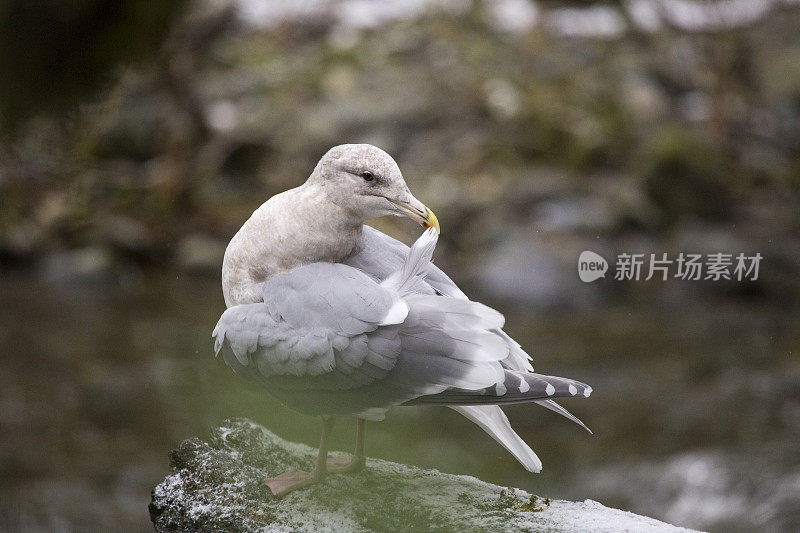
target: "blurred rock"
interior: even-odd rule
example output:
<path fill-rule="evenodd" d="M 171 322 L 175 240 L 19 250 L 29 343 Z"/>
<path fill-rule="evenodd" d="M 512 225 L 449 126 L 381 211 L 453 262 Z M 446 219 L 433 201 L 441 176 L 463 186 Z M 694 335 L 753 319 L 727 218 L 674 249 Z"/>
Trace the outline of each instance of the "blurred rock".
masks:
<path fill-rule="evenodd" d="M 740 27 L 757 22 L 773 9 L 779 3 L 772 0 L 719 0 L 702 2 L 695 0 L 664 0 L 662 4 L 660 14 L 674 26 L 685 31 L 710 31 Z"/>
<path fill-rule="evenodd" d="M 50 282 L 93 282 L 105 280 L 110 275 L 113 264 L 112 256 L 107 249 L 99 246 L 91 246 L 89 247 L 56 253 L 46 257 L 41 267 L 44 278 Z"/>
<path fill-rule="evenodd" d="M 660 87 L 652 80 L 643 76 L 638 76 L 624 82 L 622 88 L 624 97 L 638 121 L 644 122 L 653 120 L 665 114 L 669 109 L 669 100 Z"/>
<path fill-rule="evenodd" d="M 540 16 L 540 11 L 537 3 L 532 0 L 500 0 L 486 3 L 492 15 L 491 20 L 492 25 L 499 30 L 514 33 L 523 33 L 530 30 L 538 23 Z"/>
<path fill-rule="evenodd" d="M 332 475 L 323 483 L 278 499 L 260 481 L 291 469 L 311 469 L 316 452 L 307 446 L 284 441 L 265 428 L 243 419 L 227 420 L 223 427 L 214 429 L 209 443 L 192 438 L 170 453 L 171 472 L 153 491 L 148 511 L 157 531 L 403 531 L 416 530 L 457 531 L 610 532 L 615 531 L 668 532 L 689 531 L 656 520 L 609 508 L 590 500 L 578 503 L 537 497 L 519 489 L 510 489 L 487 483 L 472 477 L 452 475 L 375 459 L 368 459 L 366 470 L 354 475 Z"/>
<path fill-rule="evenodd" d="M 0 242 L 0 248 L 2 252 L 13 257 L 25 257 L 33 255 L 41 246 L 44 240 L 45 235 L 41 228 L 35 223 L 27 221 L 23 221 L 9 229 L 4 237 Z"/>
<path fill-rule="evenodd" d="M 62 192 L 56 192 L 49 195 L 37 206 L 35 215 L 36 221 L 41 227 L 50 228 L 58 225 L 68 219 L 71 209 L 71 205 L 70 200 L 67 194 Z"/>
<path fill-rule="evenodd" d="M 557 233 L 562 232 L 573 232 L 577 230 L 589 230 L 599 232 L 605 232 L 611 230 L 617 223 L 616 214 L 612 208 L 603 198 L 595 197 L 580 197 L 544 202 L 535 207 L 533 215 L 538 227 L 545 231 Z"/>
<path fill-rule="evenodd" d="M 144 253 L 147 249 L 153 245 L 153 235 L 142 222 L 127 216 L 116 215 L 102 217 L 96 229 L 98 233 L 97 240 L 106 242 L 114 248 L 129 252 L 135 252 Z"/>
<path fill-rule="evenodd" d="M 176 253 L 176 261 L 179 266 L 184 269 L 194 271 L 220 272 L 224 255 L 227 244 L 215 238 L 206 235 L 198 234 L 186 236 L 179 244 Z"/>
<path fill-rule="evenodd" d="M 546 24 L 552 32 L 558 35 L 569 37 L 586 37 L 611 39 L 620 37 L 627 29 L 625 22 L 620 13 L 617 9 L 609 6 L 594 6 L 586 8 L 569 8 L 555 9 L 547 15 Z"/>
<path fill-rule="evenodd" d="M 800 482 L 800 474 L 796 471 L 782 472 L 771 467 L 769 472 L 753 468 L 747 456 L 735 455 L 714 450 L 699 450 L 668 457 L 656 463 L 647 461 L 607 466 L 583 475 L 582 479 L 593 493 L 614 494 L 619 499 L 636 498 L 635 492 L 646 489 L 652 498 L 645 512 L 655 512 L 669 520 L 680 520 L 691 527 L 742 532 L 764 529 L 775 531 L 796 531 L 800 525 L 800 506 L 796 497 Z"/>
<path fill-rule="evenodd" d="M 521 104 L 519 94 L 515 87 L 508 80 L 495 78 L 486 81 L 483 88 L 486 95 L 487 103 L 492 112 L 501 118 L 511 118 L 515 116 L 519 113 Z"/>

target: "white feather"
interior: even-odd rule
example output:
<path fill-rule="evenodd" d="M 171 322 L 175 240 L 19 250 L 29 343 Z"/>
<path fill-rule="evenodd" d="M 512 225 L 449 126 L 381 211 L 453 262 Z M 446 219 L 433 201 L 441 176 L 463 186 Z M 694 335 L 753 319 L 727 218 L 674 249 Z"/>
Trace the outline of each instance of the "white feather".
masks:
<path fill-rule="evenodd" d="M 479 406 L 452 406 L 453 409 L 478 425 L 511 453 L 528 471 L 536 473 L 540 472 L 543 464 L 533 450 L 515 433 L 503 411 L 497 405 L 481 405 Z"/>
<path fill-rule="evenodd" d="M 409 309 L 408 305 L 400 299 L 396 300 L 378 325 L 380 326 L 400 324 L 406 319 Z"/>
<path fill-rule="evenodd" d="M 433 228 L 428 228 L 417 240 L 412 246 L 409 251 L 408 256 L 401 269 L 392 274 L 381 283 L 382 286 L 395 290 L 402 296 L 413 293 L 417 282 L 424 279 L 434 251 L 439 236 Z"/>
<path fill-rule="evenodd" d="M 571 420 L 585 429 L 591 434 L 593 433 L 583 422 L 559 404 L 552 400 L 542 400 L 534 402 L 539 405 L 559 414 Z"/>

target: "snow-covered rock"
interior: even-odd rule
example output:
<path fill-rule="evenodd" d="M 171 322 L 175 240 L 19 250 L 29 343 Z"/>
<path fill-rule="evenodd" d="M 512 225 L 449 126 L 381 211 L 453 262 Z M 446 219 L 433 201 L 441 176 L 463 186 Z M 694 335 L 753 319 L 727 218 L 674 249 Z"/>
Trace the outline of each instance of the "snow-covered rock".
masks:
<path fill-rule="evenodd" d="M 472 477 L 452 475 L 370 458 L 365 471 L 355 475 L 332 475 L 325 483 L 276 499 L 261 480 L 289 469 L 310 469 L 315 451 L 308 446 L 284 441 L 263 427 L 247 420 L 235 419 L 212 431 L 209 443 L 194 438 L 185 441 L 169 455 L 172 472 L 152 492 L 150 514 L 157 531 L 441 531 L 503 531 L 550 532 L 609 531 L 666 532 L 689 531 L 653 519 L 606 507 L 594 501 L 574 502 L 544 499 L 521 490 L 493 485 Z"/>

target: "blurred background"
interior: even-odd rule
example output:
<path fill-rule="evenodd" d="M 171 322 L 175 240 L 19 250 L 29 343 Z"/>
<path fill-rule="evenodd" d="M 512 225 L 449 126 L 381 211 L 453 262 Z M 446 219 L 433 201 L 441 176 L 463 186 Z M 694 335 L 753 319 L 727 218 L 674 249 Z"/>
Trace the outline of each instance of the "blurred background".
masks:
<path fill-rule="evenodd" d="M 443 230 L 435 260 L 471 295 L 505 312 L 508 331 L 533 355 L 536 371 L 577 378 L 595 387 L 591 400 L 563 402 L 594 430 L 594 436 L 538 406 L 508 407 L 511 423 L 544 460 L 543 474 L 530 475 L 478 428 L 446 409 L 398 408 L 368 431 L 369 455 L 464 474 L 558 498 L 591 499 L 689 527 L 718 531 L 798 531 L 800 522 L 800 3 L 796 0 L 639 0 L 617 1 L 341 0 L 200 0 L 180 2 L 81 0 L 67 3 L 6 0 L 0 11 L 0 530 L 149 530 L 148 493 L 168 471 L 167 453 L 186 437 L 201 436 L 228 417 L 246 416 L 289 439 L 316 445 L 320 422 L 287 410 L 213 357 L 210 332 L 224 308 L 219 277 L 224 246 L 250 213 L 269 196 L 302 183 L 327 148 L 345 142 L 372 142 L 395 156 L 413 192 L 438 214 Z M 612 275 L 589 285 L 577 277 L 577 256 L 590 249 L 612 261 L 619 253 L 761 253 L 758 281 L 614 281 Z M 420 230 L 407 220 L 378 220 L 375 225 L 410 243 Z M 351 449 L 353 424 L 345 421 L 335 432 L 335 448 Z"/>

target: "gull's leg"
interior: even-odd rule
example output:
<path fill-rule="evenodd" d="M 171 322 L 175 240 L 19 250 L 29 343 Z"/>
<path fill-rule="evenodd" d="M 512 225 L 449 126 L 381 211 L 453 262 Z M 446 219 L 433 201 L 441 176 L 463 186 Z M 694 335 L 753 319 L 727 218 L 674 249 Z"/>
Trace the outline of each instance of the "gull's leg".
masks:
<path fill-rule="evenodd" d="M 364 468 L 366 459 L 365 454 L 365 419 L 357 419 L 357 437 L 354 457 L 350 457 L 346 455 L 342 456 L 335 456 L 327 458 L 327 471 L 331 473 L 352 473 L 360 471 Z"/>
<path fill-rule="evenodd" d="M 297 471 L 289 471 L 272 478 L 266 478 L 262 484 L 269 486 L 272 492 L 275 496 L 280 497 L 285 495 L 292 491 L 306 487 L 324 480 L 328 473 L 327 464 L 327 460 L 328 444 L 335 420 L 332 418 L 323 418 L 323 429 L 316 464 L 313 472 Z"/>

